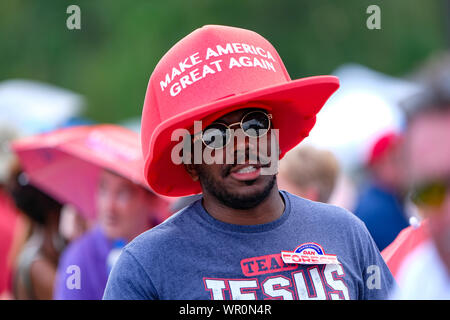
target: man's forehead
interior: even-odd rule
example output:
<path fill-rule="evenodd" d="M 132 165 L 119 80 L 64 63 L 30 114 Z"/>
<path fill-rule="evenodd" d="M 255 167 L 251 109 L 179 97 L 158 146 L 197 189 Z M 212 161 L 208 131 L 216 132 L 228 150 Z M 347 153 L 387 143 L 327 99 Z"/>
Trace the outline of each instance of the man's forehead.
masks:
<path fill-rule="evenodd" d="M 443 113 L 441 112 L 421 116 L 414 120 L 408 131 L 407 140 L 407 146 L 409 166 L 411 173 L 413 179 L 437 178 L 444 174 L 450 174 L 450 112 Z"/>
<path fill-rule="evenodd" d="M 247 108 L 243 108 L 245 109 L 239 109 L 228 113 L 215 120 L 216 121 L 222 122 L 229 123 L 239 122 L 245 114 L 252 111 L 256 110 L 258 109 Z"/>
<path fill-rule="evenodd" d="M 102 183 L 109 184 L 113 184 L 116 186 L 126 186 L 132 188 L 139 188 L 141 187 L 130 180 L 115 172 L 107 169 L 103 169 L 100 176 L 100 180 Z"/>
<path fill-rule="evenodd" d="M 222 122 L 228 124 L 236 123 L 241 121 L 243 116 L 247 113 L 252 111 L 261 110 L 265 112 L 271 112 L 271 107 L 262 103 L 258 102 L 249 102 L 243 105 L 238 105 L 231 107 L 229 111 L 227 110 L 220 111 L 209 115 L 201 119 L 202 130 L 209 125 L 214 122 Z M 193 127 L 194 133 L 195 135 L 195 127 Z"/>

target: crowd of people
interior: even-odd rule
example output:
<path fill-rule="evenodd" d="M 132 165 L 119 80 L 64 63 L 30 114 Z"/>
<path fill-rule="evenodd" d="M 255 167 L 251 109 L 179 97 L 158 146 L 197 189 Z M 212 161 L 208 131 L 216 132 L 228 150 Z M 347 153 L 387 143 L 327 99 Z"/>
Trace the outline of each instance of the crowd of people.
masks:
<path fill-rule="evenodd" d="M 450 78 L 450 65 L 446 57 L 441 62 L 441 67 L 423 82 L 424 91 L 405 100 L 401 107 L 408 120 L 402 132 L 383 132 L 372 140 L 364 165 L 365 179 L 354 187 L 358 195 L 353 204 L 343 209 L 333 205 L 333 194 L 339 191 L 338 179 L 342 173 L 339 162 L 332 152 L 299 142 L 308 134 L 303 131 L 288 142 L 280 141 L 281 159 L 273 180 L 255 174 L 265 166 L 183 164 L 181 171 L 160 164 L 170 158 L 160 152 L 170 147 L 162 139 L 164 131 L 158 127 L 154 104 L 168 104 L 166 97 L 146 97 L 142 136 L 129 134 L 144 144 L 126 145 L 92 134 L 73 148 L 63 150 L 69 156 L 60 160 L 57 146 L 34 150 L 20 149 L 23 138 L 1 131 L 0 202 L 0 299 L 182 299 L 224 298 L 239 299 L 259 298 L 256 287 L 267 297 L 291 299 L 323 298 L 366 299 L 450 299 Z M 211 149 L 217 154 L 224 146 L 215 145 L 223 138 L 226 146 L 230 127 L 238 124 L 248 137 L 248 126 L 260 125 L 268 136 L 275 129 L 311 128 L 309 121 L 318 111 L 312 98 L 304 99 L 301 95 L 319 95 L 320 84 L 334 85 L 334 79 L 320 79 L 296 97 L 314 106 L 315 111 L 305 117 L 293 107 L 277 113 L 275 104 L 267 108 L 270 92 L 263 92 L 262 104 L 252 105 L 260 96 L 248 96 L 249 101 L 237 100 L 226 106 L 207 105 L 208 101 L 217 101 L 211 91 L 223 90 L 205 82 L 214 80 L 214 74 L 198 81 L 210 89 L 191 93 L 196 84 L 183 88 L 190 100 L 177 111 L 170 111 L 180 113 L 201 105 L 216 110 L 210 113 L 201 112 L 176 124 L 187 125 L 188 120 L 207 119 L 201 140 L 203 150 Z M 245 50 L 230 46 L 238 53 L 252 54 L 252 48 L 274 65 L 274 71 L 284 67 L 274 48 L 253 34 L 234 28 L 208 26 L 195 31 L 171 49 L 171 55 L 160 63 L 150 81 L 151 86 L 153 77 L 168 71 L 164 67 L 183 60 L 187 49 L 216 41 L 215 31 L 230 43 L 256 43 Z M 268 70 L 242 67 L 243 61 L 237 59 L 235 68 L 230 67 L 218 81 L 228 90 L 236 90 L 230 80 L 243 87 L 244 73 L 234 76 L 231 72 L 246 72 L 262 82 L 255 86 L 266 87 L 271 81 L 263 82 Z M 367 272 L 359 269 L 377 264 L 382 278 L 379 290 L 356 289 L 356 278 L 367 278 Z M 316 256 L 338 256 L 341 267 L 325 262 L 303 271 L 292 254 L 309 254 Z M 31 150 L 37 154 L 30 162 L 42 162 L 41 167 L 54 167 L 57 160 L 66 164 L 58 173 L 66 190 L 55 190 L 56 179 L 47 172 L 38 177 L 38 168 L 28 165 Z M 62 135 L 60 145 L 69 145 L 75 126 L 37 135 L 32 139 L 46 139 L 53 134 Z M 84 149 L 95 152 L 75 165 L 81 167 L 91 165 L 98 170 L 85 169 L 83 175 L 73 172 L 78 153 L 69 151 Z M 87 197 L 70 197 L 78 192 L 78 180 L 90 180 Z M 278 269 L 293 277 L 256 278 L 270 273 L 272 269 Z M 134 173 L 141 178 L 117 169 L 118 162 L 123 167 L 133 168 L 132 161 L 138 162 Z M 250 188 L 261 189 L 261 195 L 253 196 Z M 86 201 L 93 202 L 92 213 L 84 205 Z M 238 280 L 236 272 L 247 276 L 249 280 Z M 233 262 L 234 255 L 239 256 L 236 271 Z M 175 119 L 177 115 L 166 112 L 167 119 Z M 166 94 L 158 81 L 158 94 Z M 164 254 L 179 255 L 179 261 Z M 290 257 L 285 256 L 287 250 L 293 250 Z M 323 293 L 317 284 L 323 281 Z M 216 95 L 231 96 L 224 91 Z M 244 89 L 253 92 L 254 88 L 248 86 Z M 102 130 L 96 125 L 87 125 L 92 128 Z"/>

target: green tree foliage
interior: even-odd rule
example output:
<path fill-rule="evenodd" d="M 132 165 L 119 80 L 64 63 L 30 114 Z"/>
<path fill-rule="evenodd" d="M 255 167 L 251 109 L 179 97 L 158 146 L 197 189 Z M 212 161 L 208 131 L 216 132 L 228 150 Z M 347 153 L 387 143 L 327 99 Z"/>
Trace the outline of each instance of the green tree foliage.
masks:
<path fill-rule="evenodd" d="M 169 48 L 185 35 L 204 24 L 220 24 L 236 26 L 255 30 L 274 44 L 283 59 L 292 78 L 331 73 L 338 66 L 347 62 L 356 62 L 388 74 L 401 76 L 417 66 L 434 51 L 444 49 L 446 44 L 444 5 L 443 1 L 403 0 L 313 0 L 274 1 L 270 0 L 235 0 L 219 1 L 207 0 L 125 1 L 97 0 L 65 1 L 1 0 L 0 5 L 0 81 L 12 78 L 24 78 L 40 80 L 73 90 L 86 96 L 88 103 L 86 116 L 100 122 L 116 122 L 132 116 L 140 116 L 145 92 L 150 74 L 158 61 Z M 75 3 L 81 8 L 81 30 L 68 30 L 66 26 L 66 7 Z M 371 3 L 381 7 L 381 30 L 369 30 L 366 26 L 367 15 L 366 10 Z"/>

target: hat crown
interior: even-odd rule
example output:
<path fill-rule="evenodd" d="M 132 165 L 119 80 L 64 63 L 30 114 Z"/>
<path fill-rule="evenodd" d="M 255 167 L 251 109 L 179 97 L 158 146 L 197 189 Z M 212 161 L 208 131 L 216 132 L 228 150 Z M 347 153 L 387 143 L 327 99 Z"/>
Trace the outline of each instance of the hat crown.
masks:
<path fill-rule="evenodd" d="M 225 26 L 207 25 L 192 32 L 173 46 L 162 58 L 151 75 L 144 105 L 154 115 L 158 112 L 161 122 L 192 108 L 238 94 L 286 82 L 290 80 L 289 76 L 278 54 L 272 45 L 260 35 L 250 30 Z"/>

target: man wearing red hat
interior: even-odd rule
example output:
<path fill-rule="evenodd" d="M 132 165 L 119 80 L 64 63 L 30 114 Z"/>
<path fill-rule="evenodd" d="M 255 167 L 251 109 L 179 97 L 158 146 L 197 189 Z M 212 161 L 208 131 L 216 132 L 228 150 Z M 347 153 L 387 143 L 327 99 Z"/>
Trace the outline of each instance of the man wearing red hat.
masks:
<path fill-rule="evenodd" d="M 203 197 L 174 215 L 164 223 L 139 236 L 124 249 L 109 278 L 103 299 L 328 299 L 384 299 L 394 285 L 394 280 L 362 222 L 344 209 L 300 198 L 278 189 L 276 181 L 277 163 L 284 154 L 303 140 L 314 126 L 316 114 L 339 85 L 337 78 L 329 76 L 312 77 L 292 81 L 274 47 L 257 33 L 243 29 L 221 26 L 205 26 L 194 31 L 171 48 L 157 65 L 150 79 L 143 110 L 141 137 L 145 162 L 145 176 L 151 188 L 157 193 L 168 196 L 184 196 L 201 193 Z"/>
<path fill-rule="evenodd" d="M 368 175 L 367 180 L 361 187 L 353 212 L 364 222 L 376 244 L 379 250 L 382 251 L 394 240 L 401 230 L 409 226 L 409 213 L 405 205 L 406 183 L 406 177 L 404 167 L 404 160 L 401 156 L 401 144 L 402 138 L 401 134 L 393 131 L 387 131 L 378 136 L 370 148 L 366 165 Z"/>

